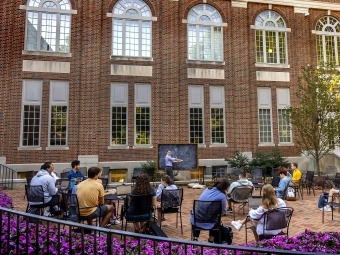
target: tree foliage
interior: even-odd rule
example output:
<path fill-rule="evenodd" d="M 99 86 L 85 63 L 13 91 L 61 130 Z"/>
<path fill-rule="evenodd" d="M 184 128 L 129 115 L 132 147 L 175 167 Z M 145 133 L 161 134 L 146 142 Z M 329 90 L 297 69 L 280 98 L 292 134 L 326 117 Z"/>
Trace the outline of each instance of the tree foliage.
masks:
<path fill-rule="evenodd" d="M 324 154 L 333 150 L 335 145 L 339 143 L 340 105 L 338 90 L 340 78 L 340 71 L 330 64 L 322 64 L 317 67 L 313 66 L 302 67 L 302 75 L 298 80 L 298 88 L 295 95 L 296 103 L 289 107 L 287 116 L 293 128 L 294 134 L 294 143 L 300 152 L 310 156 L 316 161 L 317 171 L 320 175 L 320 160 Z"/>

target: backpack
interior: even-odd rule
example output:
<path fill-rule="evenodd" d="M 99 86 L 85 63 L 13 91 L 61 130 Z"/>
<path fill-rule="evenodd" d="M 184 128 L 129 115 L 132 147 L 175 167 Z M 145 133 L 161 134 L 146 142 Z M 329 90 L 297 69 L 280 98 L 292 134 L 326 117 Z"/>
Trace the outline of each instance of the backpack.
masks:
<path fill-rule="evenodd" d="M 322 193 L 319 198 L 318 203 L 318 208 L 323 208 L 324 206 L 328 201 L 329 193 Z"/>
<path fill-rule="evenodd" d="M 222 223 L 220 227 L 221 235 L 221 240 L 219 240 L 219 235 L 217 234 L 214 238 L 214 243 L 220 243 L 218 244 L 227 243 L 229 245 L 231 245 L 232 244 L 233 234 L 232 228 L 228 226 L 224 226 Z"/>

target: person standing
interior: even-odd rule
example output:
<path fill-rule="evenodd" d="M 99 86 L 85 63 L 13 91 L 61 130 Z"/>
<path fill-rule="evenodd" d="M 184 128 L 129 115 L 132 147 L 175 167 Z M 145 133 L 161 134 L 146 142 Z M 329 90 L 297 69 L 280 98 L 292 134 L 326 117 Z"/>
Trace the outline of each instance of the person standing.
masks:
<path fill-rule="evenodd" d="M 183 162 L 183 160 L 171 156 L 172 153 L 170 149 L 169 151 L 168 149 L 167 154 L 165 157 L 165 167 L 166 173 L 169 177 L 170 175 L 171 180 L 174 181 L 174 177 L 172 167 L 174 162 Z"/>

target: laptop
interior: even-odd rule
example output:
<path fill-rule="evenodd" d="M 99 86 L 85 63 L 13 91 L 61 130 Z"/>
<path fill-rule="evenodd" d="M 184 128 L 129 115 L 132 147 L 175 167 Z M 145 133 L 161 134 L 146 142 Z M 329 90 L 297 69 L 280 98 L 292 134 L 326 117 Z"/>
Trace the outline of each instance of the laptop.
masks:
<path fill-rule="evenodd" d="M 127 185 L 123 184 L 125 185 L 120 185 L 114 188 L 117 190 L 117 196 L 125 196 L 131 193 L 132 187 L 131 185 Z"/>

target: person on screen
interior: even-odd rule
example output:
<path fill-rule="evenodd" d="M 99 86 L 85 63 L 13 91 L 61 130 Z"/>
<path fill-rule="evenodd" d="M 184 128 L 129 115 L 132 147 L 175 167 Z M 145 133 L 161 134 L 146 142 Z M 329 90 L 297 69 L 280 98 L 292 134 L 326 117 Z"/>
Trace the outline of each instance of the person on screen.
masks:
<path fill-rule="evenodd" d="M 172 167 L 174 162 L 183 162 L 183 160 L 176 157 L 172 157 L 171 154 L 172 153 L 170 149 L 169 151 L 168 149 L 167 154 L 165 157 L 165 167 L 166 173 L 169 177 L 170 176 L 171 179 L 174 183 L 174 177 Z"/>

